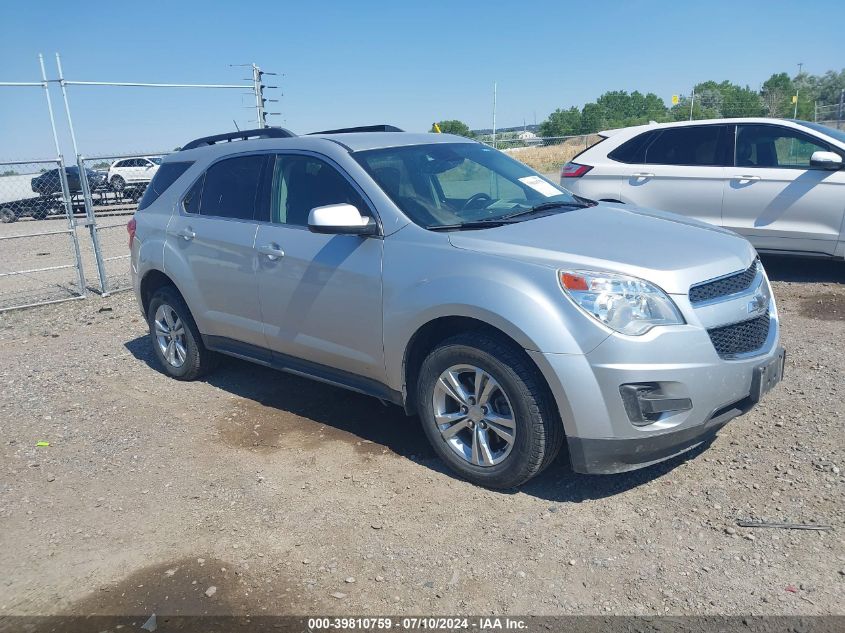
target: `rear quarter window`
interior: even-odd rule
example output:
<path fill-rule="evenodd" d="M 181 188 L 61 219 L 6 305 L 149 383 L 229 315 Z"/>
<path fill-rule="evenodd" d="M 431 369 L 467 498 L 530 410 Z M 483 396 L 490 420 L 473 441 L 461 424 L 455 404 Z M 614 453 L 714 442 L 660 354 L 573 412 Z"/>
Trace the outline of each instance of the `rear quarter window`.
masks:
<path fill-rule="evenodd" d="M 608 154 L 608 158 L 618 162 L 629 164 L 645 163 L 645 150 L 658 133 L 655 131 L 648 131 L 638 135 L 622 144 Z"/>
<path fill-rule="evenodd" d="M 139 203 L 138 209 L 139 211 L 149 206 L 181 176 L 194 162 L 169 162 L 161 165 L 153 177 L 150 183 L 147 187 Z"/>

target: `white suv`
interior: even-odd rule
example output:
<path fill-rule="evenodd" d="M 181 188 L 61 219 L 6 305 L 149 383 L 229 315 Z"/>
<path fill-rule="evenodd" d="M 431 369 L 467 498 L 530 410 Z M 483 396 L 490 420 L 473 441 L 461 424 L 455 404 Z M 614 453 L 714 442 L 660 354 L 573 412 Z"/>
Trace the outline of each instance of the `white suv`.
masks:
<path fill-rule="evenodd" d="M 571 191 L 585 198 L 626 203 L 675 212 L 728 228 L 746 237 L 759 251 L 845 257 L 845 235 L 843 229 L 845 190 L 845 133 L 819 124 L 793 120 L 751 118 L 714 120 L 647 125 L 602 132 L 603 140 L 575 157 L 561 172 L 561 183 Z"/>
<path fill-rule="evenodd" d="M 135 157 L 131 158 L 125 158 L 115 161 L 109 168 L 107 180 L 112 189 L 116 191 L 122 191 L 126 188 L 141 185 L 147 185 L 152 179 L 161 163 L 161 157 Z"/>

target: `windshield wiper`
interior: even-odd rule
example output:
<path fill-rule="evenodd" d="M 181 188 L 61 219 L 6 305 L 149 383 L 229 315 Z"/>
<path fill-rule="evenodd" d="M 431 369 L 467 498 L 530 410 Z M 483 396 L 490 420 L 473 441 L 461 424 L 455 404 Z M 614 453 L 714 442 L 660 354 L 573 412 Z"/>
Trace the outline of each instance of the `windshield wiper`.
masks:
<path fill-rule="evenodd" d="M 513 224 L 518 222 L 517 218 L 544 211 L 560 208 L 584 208 L 596 205 L 594 203 L 590 204 L 578 202 L 549 201 L 532 206 L 532 207 L 494 218 L 490 218 L 446 225 L 431 225 L 424 227 L 430 230 L 436 231 L 461 230 L 466 229 L 491 228 L 508 224 Z"/>
<path fill-rule="evenodd" d="M 429 225 L 425 226 L 426 229 L 434 231 L 463 230 L 467 229 L 488 228 L 492 228 L 508 224 L 517 223 L 508 219 L 509 215 L 504 217 L 493 218 L 469 221 L 460 223 L 441 225 Z"/>

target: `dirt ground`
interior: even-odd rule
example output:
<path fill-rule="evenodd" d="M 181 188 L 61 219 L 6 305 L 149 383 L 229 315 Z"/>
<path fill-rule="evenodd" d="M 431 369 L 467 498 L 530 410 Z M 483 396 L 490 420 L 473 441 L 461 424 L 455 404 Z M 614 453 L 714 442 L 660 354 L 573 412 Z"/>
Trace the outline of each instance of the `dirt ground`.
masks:
<path fill-rule="evenodd" d="M 0 324 L 0 616 L 35 614 L 379 614 L 842 614 L 845 594 L 844 415 L 845 385 L 845 264 L 766 258 L 781 313 L 783 342 L 788 351 L 787 378 L 756 410 L 730 423 L 710 446 L 664 464 L 618 476 L 573 475 L 564 458 L 519 490 L 497 493 L 465 483 L 446 471 L 427 445 L 417 420 L 369 398 L 231 359 L 206 381 L 183 384 L 159 372 L 131 293 L 0 314 Z M 738 528 L 739 518 L 832 525 L 831 531 Z"/>

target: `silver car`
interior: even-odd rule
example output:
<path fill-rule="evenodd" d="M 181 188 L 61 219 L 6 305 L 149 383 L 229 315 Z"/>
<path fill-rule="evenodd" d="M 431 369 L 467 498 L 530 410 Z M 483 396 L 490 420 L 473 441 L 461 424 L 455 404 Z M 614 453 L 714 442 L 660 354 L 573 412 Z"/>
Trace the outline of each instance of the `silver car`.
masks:
<path fill-rule="evenodd" d="M 133 283 L 158 361 L 172 378 L 192 381 L 213 368 L 221 352 L 374 396 L 416 414 L 437 454 L 462 477 L 485 486 L 510 489 L 548 467 L 564 444 L 576 472 L 616 473 L 662 461 L 708 441 L 725 423 L 749 410 L 781 379 L 784 361 L 776 307 L 768 279 L 752 245 L 731 232 L 680 216 L 581 199 L 504 154 L 477 142 L 451 135 L 406 133 L 384 126 L 299 136 L 276 128 L 198 139 L 164 160 L 129 226 Z"/>

